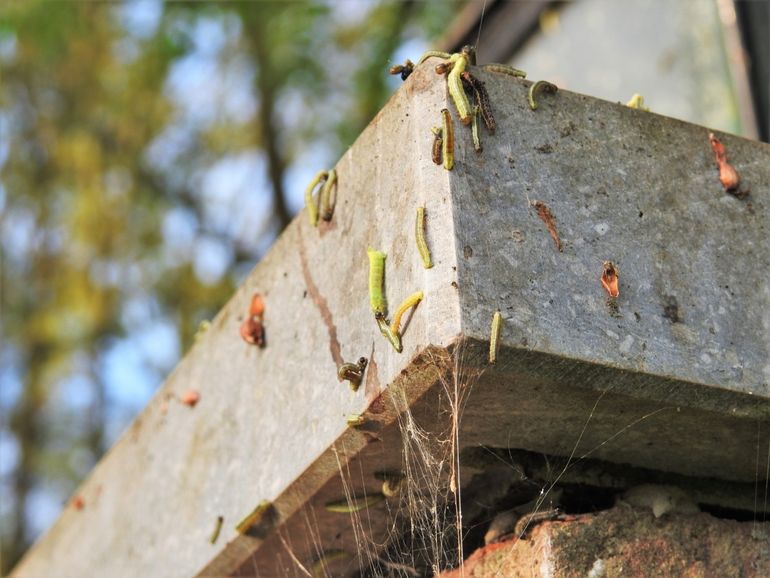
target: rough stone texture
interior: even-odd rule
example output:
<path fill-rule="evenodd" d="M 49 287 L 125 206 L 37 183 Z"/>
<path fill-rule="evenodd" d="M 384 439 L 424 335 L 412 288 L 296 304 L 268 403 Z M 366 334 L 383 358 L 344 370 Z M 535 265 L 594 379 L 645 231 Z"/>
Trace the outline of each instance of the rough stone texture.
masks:
<path fill-rule="evenodd" d="M 572 517 L 564 521 L 543 522 L 534 528 L 526 541 L 514 539 L 490 545 L 475 552 L 466 561 L 463 568 L 441 573 L 441 578 L 486 578 L 496 576 L 515 578 L 595 578 L 623 576 L 673 576 L 693 578 L 722 577 L 750 578 L 770 576 L 770 523 L 739 522 L 715 518 L 707 514 L 669 514 L 656 519 L 649 509 L 635 509 L 622 504 L 609 510 L 594 514 Z"/>
<path fill-rule="evenodd" d="M 19 565 L 13 576 L 77 576 L 304 575 L 323 551 L 346 549 L 351 556 L 331 573 L 347 575 L 372 559 L 354 556 L 363 538 L 374 552 L 383 548 L 398 514 L 399 497 L 368 508 L 364 534 L 355 517 L 327 512 L 324 504 L 354 494 L 379 492 L 378 471 L 404 468 L 403 409 L 433 441 L 451 429 L 453 387 L 463 395 L 458 450 L 484 446 L 596 458 L 695 476 L 755 482 L 758 447 L 768 444 L 770 317 L 768 218 L 769 146 L 720 134 L 751 195 L 742 201 L 722 192 L 705 129 L 564 91 L 540 97 L 540 108 L 533 112 L 525 104 L 528 82 L 479 71 L 489 90 L 498 123 L 496 135 L 483 134 L 484 154 L 472 151 L 469 130 L 458 127 L 455 170 L 448 172 L 430 162 L 431 127 L 439 123 L 439 109 L 451 108 L 431 60 L 412 75 L 338 163 L 339 185 L 334 220 L 314 230 L 303 213 L 293 222 L 143 412 L 77 492 L 86 503 L 82 511 L 69 508 Z M 422 289 L 426 297 L 409 321 L 400 355 L 380 336 L 368 307 L 366 247 L 386 251 L 386 293 L 392 310 L 405 296 Z M 254 290 L 265 296 L 267 348 L 248 347 L 237 332 Z M 414 215 L 417 206 L 426 206 L 434 269 L 424 270 L 414 245 Z M 621 290 L 617 315 L 608 310 L 598 276 L 605 258 L 620 265 Z M 337 380 L 336 367 L 363 356 L 370 358 L 364 385 L 355 394 Z M 491 315 L 499 307 L 505 319 L 498 364 L 486 363 Z M 548 203 L 565 246 L 560 254 L 527 199 Z M 249 535 L 238 535 L 233 527 L 265 499 L 274 507 Z M 193 409 L 174 400 L 190 387 L 202 396 Z M 345 415 L 363 412 L 368 424 L 355 430 L 346 426 Z M 208 543 L 218 515 L 225 518 L 217 543 Z M 452 478 L 467 483 L 473 468 Z M 425 480 L 409 479 L 411 492 Z"/>

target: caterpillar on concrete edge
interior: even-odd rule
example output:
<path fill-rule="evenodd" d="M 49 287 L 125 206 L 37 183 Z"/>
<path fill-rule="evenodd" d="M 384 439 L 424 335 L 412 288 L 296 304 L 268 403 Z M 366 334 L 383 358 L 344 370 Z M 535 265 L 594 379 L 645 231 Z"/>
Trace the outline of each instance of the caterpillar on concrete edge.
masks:
<path fill-rule="evenodd" d="M 415 235 L 417 247 L 425 269 L 429 269 L 433 267 L 430 252 L 425 237 L 425 207 L 418 207 L 417 210 L 415 228 Z"/>
<path fill-rule="evenodd" d="M 502 319 L 500 311 L 496 311 L 493 316 L 491 328 L 489 358 L 489 363 L 496 363 L 499 346 L 499 339 L 501 331 Z"/>

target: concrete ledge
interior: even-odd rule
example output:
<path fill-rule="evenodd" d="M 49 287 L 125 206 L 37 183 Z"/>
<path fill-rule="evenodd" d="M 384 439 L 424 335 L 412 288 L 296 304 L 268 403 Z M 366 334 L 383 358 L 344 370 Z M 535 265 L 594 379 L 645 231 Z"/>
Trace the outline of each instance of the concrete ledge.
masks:
<path fill-rule="evenodd" d="M 455 170 L 448 172 L 430 162 L 431 132 L 442 108 L 450 108 L 443 82 L 429 62 L 414 73 L 338 163 L 339 185 L 334 220 L 314 229 L 299 215 L 126 433 L 78 491 L 86 507 L 68 510 L 18 566 L 13 576 L 152 576 L 291 575 L 311 567 L 323 551 L 346 549 L 352 557 L 333 572 L 348 576 L 370 561 L 354 555 L 359 531 L 354 517 L 326 511 L 327 502 L 380 491 L 379 471 L 406 469 L 404 413 L 432 440 L 457 432 L 457 450 L 487 446 L 591 457 L 685 474 L 736 481 L 755 481 L 757 447 L 768 444 L 770 312 L 768 213 L 770 147 L 724 135 L 728 156 L 752 191 L 746 201 L 725 194 L 718 181 L 706 129 L 564 91 L 543 97 L 537 112 L 526 107 L 527 82 L 479 71 L 489 90 L 499 126 L 495 135 L 484 135 L 484 154 L 474 153 L 467 130 L 458 130 Z M 425 299 L 411 318 L 400 356 L 380 335 L 368 307 L 366 248 L 386 251 L 386 292 L 391 308 L 415 290 L 425 291 Z M 368 508 L 366 538 L 374 553 L 385 548 L 390 528 L 400 520 L 400 497 Z M 267 344 L 263 350 L 243 343 L 237 332 L 254 290 L 265 296 Z M 413 237 L 415 208 L 425 205 L 434 269 L 422 268 Z M 337 366 L 363 356 L 370 359 L 364 386 L 355 394 L 337 379 Z M 616 310 L 608 309 L 599 280 L 604 259 L 619 264 L 621 288 Z M 565 247 L 560 253 L 528 201 L 538 199 L 550 206 Z M 486 362 L 491 317 L 498 308 L 503 314 L 502 349 L 495 367 Z M 452 499 L 474 472 L 445 467 L 438 499 Z M 234 527 L 265 500 L 271 512 L 244 535 Z M 175 401 L 190 387 L 201 393 L 194 409 Z M 362 414 L 367 424 L 351 430 L 344 419 L 349 413 Z M 454 388 L 462 392 L 462 419 L 456 423 Z M 225 520 L 218 541 L 208 542 L 219 515 Z M 420 479 L 407 479 L 407 490 L 420 493 Z"/>

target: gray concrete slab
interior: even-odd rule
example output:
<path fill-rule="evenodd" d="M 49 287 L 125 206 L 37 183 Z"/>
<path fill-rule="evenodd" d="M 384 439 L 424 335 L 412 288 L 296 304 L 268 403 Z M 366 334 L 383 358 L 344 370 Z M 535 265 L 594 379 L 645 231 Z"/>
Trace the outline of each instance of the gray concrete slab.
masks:
<path fill-rule="evenodd" d="M 526 106 L 528 82 L 479 71 L 490 93 L 498 124 L 496 135 L 483 134 L 484 153 L 474 153 L 468 129 L 458 130 L 455 170 L 448 172 L 430 161 L 431 131 L 449 101 L 431 60 L 412 75 L 339 162 L 338 200 L 333 220 L 315 229 L 300 214 L 176 369 L 145 410 L 78 491 L 86 507 L 68 510 L 25 558 L 12 576 L 137 576 L 308 575 L 324 551 L 345 549 L 351 556 L 332 573 L 346 575 L 372 562 L 408 509 L 402 507 L 432 483 L 435 504 L 452 499 L 474 470 L 451 473 L 453 426 L 458 449 L 490 446 L 596 458 L 691 475 L 742 481 L 755 479 L 757 444 L 767 444 L 770 319 L 768 212 L 770 147 L 720 134 L 751 195 L 742 201 L 724 193 L 719 183 L 706 129 L 564 91 L 541 97 L 537 112 Z M 426 298 L 411 318 L 400 355 L 381 337 L 368 308 L 366 247 L 386 251 L 386 293 L 391 311 L 409 294 L 422 289 Z M 374 504 L 360 517 L 326 511 L 326 503 L 380 490 L 379 472 L 419 466 L 414 450 L 427 448 L 438 472 L 411 476 L 401 495 Z M 247 346 L 237 333 L 254 290 L 265 295 L 266 348 Z M 424 270 L 414 243 L 414 215 L 417 206 L 426 206 L 434 268 Z M 337 366 L 363 356 L 370 358 L 364 385 L 355 393 L 337 379 Z M 620 265 L 620 290 L 616 311 L 609 310 L 599 279 L 604 259 Z M 560 253 L 528 200 L 538 199 L 549 205 L 565 247 Z M 498 364 L 486 364 L 490 322 L 496 308 L 504 315 Z M 270 514 L 243 536 L 234 527 L 265 499 L 273 504 Z M 200 391 L 201 400 L 193 409 L 175 401 L 188 387 Z M 218 516 L 224 517 L 223 531 L 214 545 L 208 542 Z M 366 425 L 349 429 L 346 415 L 364 413 Z M 460 421 L 452 421 L 457 403 L 464 409 Z"/>

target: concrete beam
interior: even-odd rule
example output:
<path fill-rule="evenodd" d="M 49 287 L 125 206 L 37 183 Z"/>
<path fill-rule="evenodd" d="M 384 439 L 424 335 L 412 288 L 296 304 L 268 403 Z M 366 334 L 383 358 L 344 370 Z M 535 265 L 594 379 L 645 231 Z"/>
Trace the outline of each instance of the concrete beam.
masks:
<path fill-rule="evenodd" d="M 425 491 L 426 475 L 409 477 L 402 494 L 369 506 L 364 528 L 359 517 L 327 511 L 328 502 L 381 491 L 381 472 L 407 470 L 419 459 L 411 450 L 428 448 L 437 467 L 433 499 L 444 502 L 473 477 L 473 467 L 453 473 L 451 448 L 515 448 L 564 456 L 584 456 L 687 475 L 738 481 L 755 480 L 757 445 L 768 443 L 770 308 L 768 216 L 769 146 L 719 135 L 751 195 L 742 201 L 721 190 L 705 128 L 564 91 L 541 96 L 538 111 L 527 108 L 528 82 L 479 71 L 489 90 L 498 125 L 496 135 L 483 135 L 484 153 L 473 151 L 469 130 L 457 126 L 456 166 L 451 173 L 431 163 L 431 127 L 440 123 L 439 110 L 452 107 L 431 60 L 413 74 L 337 164 L 339 183 L 334 220 L 313 229 L 303 213 L 292 223 L 133 424 L 78 491 L 85 507 L 69 509 L 22 561 L 13 575 L 140 576 L 305 575 L 325 552 L 344 550 L 351 556 L 329 571 L 342 576 L 370 563 L 380 548 L 362 543 L 383 543 L 411 497 Z M 366 247 L 386 251 L 386 292 L 391 309 L 414 290 L 426 293 L 404 333 L 404 353 L 396 353 L 378 331 L 368 306 Z M 237 334 L 254 290 L 265 296 L 266 348 L 246 345 Z M 433 269 L 423 268 L 414 243 L 414 217 L 417 206 L 426 206 Z M 337 366 L 363 356 L 369 359 L 364 385 L 355 393 L 337 379 Z M 620 297 L 609 309 L 599 279 L 605 259 L 620 267 Z M 537 199 L 549 205 L 564 246 L 560 253 L 528 201 Z M 491 318 L 496 309 L 504 319 L 498 363 L 486 362 Z M 265 500 L 271 505 L 247 533 L 238 533 L 234 527 Z M 174 401 L 190 387 L 201 393 L 193 408 Z M 348 414 L 362 414 L 367 423 L 355 429 L 346 424 Z M 215 543 L 208 541 L 220 515 L 223 528 Z M 452 420 L 458 401 L 464 410 L 458 424 Z"/>

